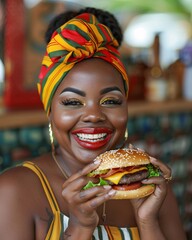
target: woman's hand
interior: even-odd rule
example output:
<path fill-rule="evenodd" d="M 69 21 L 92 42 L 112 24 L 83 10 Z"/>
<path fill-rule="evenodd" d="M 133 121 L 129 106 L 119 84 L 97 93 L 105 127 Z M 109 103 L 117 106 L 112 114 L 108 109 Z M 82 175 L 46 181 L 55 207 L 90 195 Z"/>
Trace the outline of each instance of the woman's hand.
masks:
<path fill-rule="evenodd" d="M 144 198 L 131 200 L 133 206 L 135 211 L 136 217 L 138 224 L 143 223 L 141 224 L 146 224 L 156 222 L 158 218 L 158 214 L 162 204 L 166 196 L 167 190 L 167 183 L 171 176 L 171 170 L 167 165 L 156 159 L 152 157 L 150 157 L 150 161 L 153 165 L 159 169 L 161 173 L 159 177 L 153 177 L 146 179 L 141 182 L 144 184 L 153 184 L 155 185 L 155 189 L 153 193 L 149 196 Z"/>
<path fill-rule="evenodd" d="M 82 190 L 84 186 L 88 183 L 89 179 L 87 176 L 88 173 L 95 169 L 99 166 L 100 162 L 95 161 L 73 175 L 63 184 L 63 188 L 62 195 L 64 199 L 68 205 L 69 217 L 69 225 L 75 228 L 83 228 L 90 229 L 94 230 L 98 223 L 99 219 L 96 210 L 98 206 L 99 206 L 109 199 L 116 193 L 113 189 L 112 191 L 110 186 L 100 186 L 91 188 L 86 190 Z"/>

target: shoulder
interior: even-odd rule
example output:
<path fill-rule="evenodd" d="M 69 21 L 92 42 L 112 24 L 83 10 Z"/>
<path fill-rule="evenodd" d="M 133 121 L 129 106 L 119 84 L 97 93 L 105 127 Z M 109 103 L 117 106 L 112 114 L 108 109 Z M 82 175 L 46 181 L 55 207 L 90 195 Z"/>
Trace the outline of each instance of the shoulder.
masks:
<path fill-rule="evenodd" d="M 0 210 L 4 206 L 6 207 L 8 212 L 11 209 L 15 211 L 20 211 L 20 213 L 27 214 L 33 216 L 35 212 L 38 212 L 41 208 L 42 204 L 47 206 L 48 204 L 46 196 L 40 180 L 38 176 L 30 169 L 26 167 L 22 166 L 18 166 L 9 169 L 3 172 L 0 176 Z"/>
<path fill-rule="evenodd" d="M 0 205 L 4 200 L 7 204 L 9 203 L 10 204 L 14 204 L 26 201 L 26 200 L 30 199 L 30 195 L 34 194 L 35 189 L 34 188 L 34 183 L 37 187 L 39 183 L 38 177 L 34 177 L 35 174 L 29 169 L 25 167 L 21 166 L 19 166 L 7 170 L 3 172 L 0 176 Z M 30 194 L 28 194 L 29 192 L 30 190 Z"/>
<path fill-rule="evenodd" d="M 33 233 L 34 225 L 34 212 L 37 212 L 37 208 L 33 202 L 32 204 L 32 199 L 34 199 L 34 195 L 35 191 L 32 186 L 32 182 L 37 182 L 34 177 L 32 171 L 26 168 L 22 167 L 18 167 L 7 170 L 0 175 L 0 216 L 1 214 L 0 221 L 0 234 L 3 239 L 30 239 L 34 237 Z"/>

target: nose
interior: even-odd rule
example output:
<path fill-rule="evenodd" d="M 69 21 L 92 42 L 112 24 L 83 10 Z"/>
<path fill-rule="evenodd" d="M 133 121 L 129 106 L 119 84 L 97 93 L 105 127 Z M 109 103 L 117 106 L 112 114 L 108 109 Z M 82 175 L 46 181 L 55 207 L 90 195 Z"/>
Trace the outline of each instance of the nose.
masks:
<path fill-rule="evenodd" d="M 84 111 L 82 115 L 82 120 L 85 122 L 92 122 L 96 123 L 97 122 L 101 122 L 106 120 L 106 116 L 102 110 L 100 106 L 92 105 L 88 106 L 86 106 L 84 107 Z"/>

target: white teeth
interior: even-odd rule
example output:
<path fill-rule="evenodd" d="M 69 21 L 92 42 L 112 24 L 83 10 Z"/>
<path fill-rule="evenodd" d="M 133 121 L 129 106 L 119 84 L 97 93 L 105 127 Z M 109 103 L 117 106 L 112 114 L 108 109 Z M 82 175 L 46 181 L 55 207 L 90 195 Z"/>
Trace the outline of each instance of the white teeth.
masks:
<path fill-rule="evenodd" d="M 106 133 L 94 134 L 90 134 L 78 133 L 77 135 L 79 139 L 83 141 L 87 141 L 94 142 L 103 140 L 106 136 L 107 135 Z"/>

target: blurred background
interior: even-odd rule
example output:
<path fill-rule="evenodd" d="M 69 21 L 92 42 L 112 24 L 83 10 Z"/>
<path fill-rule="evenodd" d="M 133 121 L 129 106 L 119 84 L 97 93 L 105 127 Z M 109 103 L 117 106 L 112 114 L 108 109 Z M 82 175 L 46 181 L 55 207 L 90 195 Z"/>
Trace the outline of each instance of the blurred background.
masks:
<path fill-rule="evenodd" d="M 48 133 L 48 121 L 41 104 L 36 87 L 41 62 L 45 49 L 44 34 L 49 22 L 55 15 L 68 10 L 77 10 L 86 6 L 95 7 L 110 11 L 116 16 L 124 33 L 124 39 L 120 49 L 123 61 L 126 67 L 130 81 L 129 104 L 128 110 L 129 116 L 128 126 L 130 143 L 147 151 L 152 155 L 162 160 L 171 166 L 174 178 L 172 182 L 172 187 L 177 198 L 183 223 L 188 239 L 192 240 L 192 103 L 192 0 L 186 0 L 96 0 L 51 1 L 29 0 L 0 0 L 0 7 L 0 171 L 17 164 L 24 160 L 32 158 L 50 150 L 50 145 Z"/>

